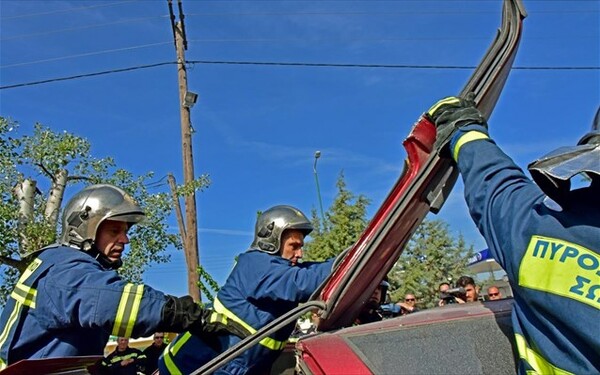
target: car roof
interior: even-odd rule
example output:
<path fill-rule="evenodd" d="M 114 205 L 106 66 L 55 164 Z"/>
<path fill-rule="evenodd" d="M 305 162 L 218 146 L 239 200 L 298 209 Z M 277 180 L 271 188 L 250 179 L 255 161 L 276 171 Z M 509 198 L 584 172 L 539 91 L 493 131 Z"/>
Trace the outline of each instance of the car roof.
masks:
<path fill-rule="evenodd" d="M 304 367 L 307 373 L 351 373 L 355 374 L 392 373 L 428 374 L 437 373 L 477 373 L 514 374 L 516 370 L 515 351 L 512 336 L 511 312 L 513 303 L 513 299 L 506 299 L 481 303 L 455 304 L 422 311 L 400 317 L 313 335 L 300 339 L 296 345 L 300 368 Z"/>

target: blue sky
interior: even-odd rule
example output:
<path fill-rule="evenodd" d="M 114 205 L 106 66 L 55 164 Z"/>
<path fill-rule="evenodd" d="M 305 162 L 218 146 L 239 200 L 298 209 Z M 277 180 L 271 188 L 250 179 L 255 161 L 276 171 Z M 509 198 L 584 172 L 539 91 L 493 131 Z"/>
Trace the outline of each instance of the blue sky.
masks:
<path fill-rule="evenodd" d="M 473 70 L 448 68 L 477 66 L 500 25 L 501 1 L 217 1 L 183 0 L 188 44 L 186 60 L 432 66 L 439 68 L 380 68 L 207 64 L 189 65 L 188 88 L 201 96 L 192 111 L 196 175 L 209 174 L 213 184 L 198 196 L 200 261 L 222 284 L 233 264 L 233 258 L 250 245 L 256 211 L 278 204 L 293 204 L 308 214 L 319 205 L 313 172 L 314 152 L 319 149 L 318 173 L 325 210 L 336 195 L 335 181 L 342 169 L 349 189 L 372 199 L 369 216 L 375 212 L 399 176 L 406 153 L 401 144 L 417 117 L 439 98 L 458 93 Z M 522 42 L 509 81 L 489 122 L 492 137 L 521 167 L 558 146 L 574 144 L 589 128 L 600 99 L 600 1 L 523 1 L 529 15 L 525 20 Z M 65 130 L 89 139 L 94 157 L 114 156 L 119 166 L 140 174 L 154 170 L 158 179 L 171 172 L 182 182 L 177 74 L 175 64 L 158 67 L 0 90 L 0 114 L 20 122 L 22 131 L 29 131 L 37 121 L 57 131 Z M 166 0 L 146 1 L 0 1 L 0 87 L 165 62 L 176 61 Z M 438 217 L 448 222 L 454 234 L 462 233 L 477 250 L 486 246 L 466 211 L 460 182 Z M 152 267 L 144 278 L 149 284 L 176 296 L 187 293 L 182 254 L 172 251 L 172 263 Z M 166 183 L 158 189 L 168 192 Z"/>

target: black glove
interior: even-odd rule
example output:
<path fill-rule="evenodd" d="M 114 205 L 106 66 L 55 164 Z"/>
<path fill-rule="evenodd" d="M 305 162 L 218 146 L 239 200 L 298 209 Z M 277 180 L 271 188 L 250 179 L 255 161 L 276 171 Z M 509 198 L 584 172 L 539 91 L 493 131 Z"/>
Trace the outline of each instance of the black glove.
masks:
<path fill-rule="evenodd" d="M 211 310 L 202 308 L 199 304 L 195 303 L 190 296 L 180 297 L 167 296 L 167 301 L 162 311 L 161 318 L 161 324 L 157 331 L 163 331 L 180 333 L 186 331 L 198 336 L 226 334 L 233 334 L 241 338 L 247 337 L 251 333 L 240 324 L 226 317 Z"/>
<path fill-rule="evenodd" d="M 435 125 L 437 130 L 436 142 L 434 147 L 437 149 L 444 146 L 452 134 L 458 129 L 465 126 L 475 124 L 483 126 L 487 131 L 487 124 L 486 120 L 481 113 L 476 107 L 473 93 L 468 93 L 465 98 L 455 97 L 448 97 L 441 100 L 432 106 L 426 114 Z"/>

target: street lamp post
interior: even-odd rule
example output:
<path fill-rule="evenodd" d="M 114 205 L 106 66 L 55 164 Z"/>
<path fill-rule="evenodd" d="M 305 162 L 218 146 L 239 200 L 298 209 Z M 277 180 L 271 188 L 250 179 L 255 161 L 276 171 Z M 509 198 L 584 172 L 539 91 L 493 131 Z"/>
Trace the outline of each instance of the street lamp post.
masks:
<path fill-rule="evenodd" d="M 323 222 L 323 227 L 325 227 L 325 221 L 323 208 L 320 190 L 318 177 L 317 170 L 317 162 L 321 155 L 321 151 L 315 151 L 314 157 L 314 161 L 313 170 L 315 178 L 316 184 L 317 193 L 319 202 L 321 216 L 322 224 Z"/>

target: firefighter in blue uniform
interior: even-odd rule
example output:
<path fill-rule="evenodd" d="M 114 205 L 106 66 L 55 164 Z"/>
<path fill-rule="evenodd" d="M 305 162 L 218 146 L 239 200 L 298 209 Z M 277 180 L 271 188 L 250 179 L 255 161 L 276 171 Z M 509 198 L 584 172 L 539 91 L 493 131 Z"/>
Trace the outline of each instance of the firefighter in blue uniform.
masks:
<path fill-rule="evenodd" d="M 561 148 L 530 164 L 529 169 L 535 183 L 489 138 L 486 121 L 476 108 L 471 98 L 448 97 L 435 104 L 427 114 L 438 129 L 437 144 L 443 144 L 450 138 L 449 148 L 442 148 L 443 152 L 449 152 L 457 163 L 464 182 L 465 196 L 472 217 L 486 241 L 495 258 L 506 271 L 515 297 L 513 321 L 520 374 L 600 374 L 600 135 L 597 112 L 592 131 L 581 139 L 577 146 Z M 581 173 L 591 181 L 589 186 L 570 190 L 570 179 Z"/>
<path fill-rule="evenodd" d="M 232 320 L 238 322 L 253 333 L 297 306 L 301 302 L 305 302 L 330 273 L 333 265 L 333 259 L 325 262 L 297 262 L 302 256 L 304 237 L 314 229 L 302 211 L 290 206 L 280 205 L 271 208 L 259 215 L 256 223 L 254 240 L 247 252 L 240 254 L 232 272 L 214 300 L 214 310 Z M 207 340 L 185 333 L 177 337 L 168 347 L 159 360 L 159 370 L 161 374 L 189 374 L 230 347 L 239 342 L 241 338 L 235 335 L 222 336 L 217 340 Z M 293 330 L 294 322 L 271 335 L 218 370 L 216 374 L 259 374 L 267 371 L 280 353 Z"/>
<path fill-rule="evenodd" d="M 221 316 L 203 309 L 189 297 L 178 298 L 166 295 L 145 285 L 129 283 L 121 279 L 115 270 L 122 265 L 121 255 L 129 241 L 127 234 L 128 228 L 144 219 L 144 212 L 124 191 L 111 185 L 91 185 L 77 193 L 64 208 L 62 219 L 63 232 L 59 243 L 34 252 L 31 262 L 22 274 L 8 300 L 0 318 L 0 369 L 20 360 L 70 356 L 101 355 L 110 335 L 129 337 L 147 336 L 157 331 L 182 332 L 188 330 L 200 335 L 209 335 L 226 330 L 235 332 L 236 323 L 227 326 Z M 206 323 L 210 317 L 215 323 Z"/>

